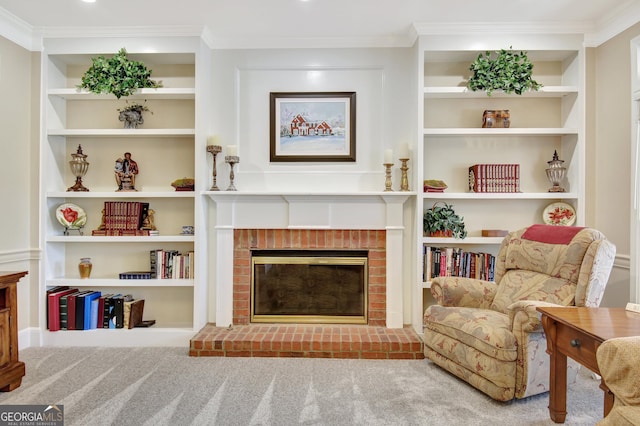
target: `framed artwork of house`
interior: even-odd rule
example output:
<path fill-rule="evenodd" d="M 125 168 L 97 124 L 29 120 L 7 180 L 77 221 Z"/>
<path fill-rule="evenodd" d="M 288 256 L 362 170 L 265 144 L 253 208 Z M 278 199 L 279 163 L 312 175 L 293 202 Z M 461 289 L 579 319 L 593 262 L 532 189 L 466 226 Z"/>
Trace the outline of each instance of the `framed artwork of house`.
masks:
<path fill-rule="evenodd" d="M 356 92 L 270 92 L 270 162 L 356 162 L 356 138 L 355 134 L 356 110 Z"/>

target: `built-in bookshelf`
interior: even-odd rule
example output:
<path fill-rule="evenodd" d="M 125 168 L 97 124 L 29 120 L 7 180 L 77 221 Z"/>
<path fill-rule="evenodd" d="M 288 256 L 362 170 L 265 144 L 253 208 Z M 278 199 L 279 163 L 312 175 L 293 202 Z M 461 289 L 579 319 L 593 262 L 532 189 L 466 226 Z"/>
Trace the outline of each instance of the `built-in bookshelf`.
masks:
<path fill-rule="evenodd" d="M 424 278 L 424 247 L 449 247 L 496 255 L 503 237 L 482 237 L 482 230 L 514 230 L 543 221 L 543 211 L 550 203 L 563 201 L 575 208 L 578 225 L 584 224 L 585 137 L 584 132 L 584 51 L 580 38 L 573 35 L 557 35 L 552 38 L 524 34 L 471 36 L 419 35 L 415 46 L 418 68 L 418 139 L 414 151 L 416 159 L 415 179 L 418 184 L 427 179 L 443 180 L 449 187 L 443 192 L 423 192 L 418 194 L 416 206 L 416 254 L 412 321 L 415 329 L 421 331 L 424 306 L 433 302 L 430 296 L 430 280 Z M 518 95 L 495 92 L 489 97 L 483 92 L 473 92 L 465 87 L 471 72 L 468 67 L 476 57 L 487 50 L 498 50 L 510 47 L 527 52 L 534 65 L 533 78 L 544 85 L 541 90 Z M 519 164 L 519 192 L 469 192 L 469 168 L 476 164 Z M 422 218 L 425 211 L 441 200 L 451 205 L 464 220 L 469 235 L 464 240 L 424 236 L 422 229 Z M 565 193 L 547 192 L 551 186 L 545 171 L 556 150 L 566 167 Z M 510 110 L 510 124 L 508 128 L 481 128 L 484 110 Z"/>
<path fill-rule="evenodd" d="M 40 324 L 46 324 L 46 292 L 56 286 L 68 286 L 108 293 L 134 294 L 145 301 L 144 315 L 157 321 L 152 327 L 131 330 L 125 334 L 119 330 L 95 329 L 78 332 L 50 332 L 42 325 L 42 343 L 57 345 L 183 345 L 205 323 L 204 294 L 204 266 L 192 260 L 200 247 L 204 220 L 202 203 L 195 191 L 177 191 L 170 184 L 176 179 L 206 176 L 206 155 L 197 156 L 196 152 L 205 151 L 196 120 L 199 101 L 196 96 L 199 63 L 204 52 L 199 37 L 183 37 L 175 40 L 147 38 L 125 42 L 119 39 L 95 39 L 80 45 L 74 40 L 46 40 L 43 56 L 43 127 L 41 139 L 41 243 L 43 248 L 40 275 Z M 97 95 L 77 88 L 82 75 L 91 64 L 91 57 L 112 55 L 122 47 L 126 47 L 130 58 L 143 61 L 153 72 L 152 79 L 162 81 L 163 88 L 140 90 L 128 98 L 117 99 L 112 95 Z M 191 255 L 190 275 L 136 279 L 120 279 L 122 272 L 150 270 L 150 254 L 158 250 Z M 155 231 L 132 233 L 129 225 L 117 224 L 127 230 L 119 233 L 103 226 L 108 203 L 118 206 L 144 205 L 152 212 Z M 127 152 L 140 168 L 135 181 L 135 191 L 118 191 L 113 164 Z M 73 203 L 86 212 L 87 220 L 81 231 L 70 230 L 66 236 L 54 212 L 62 203 Z M 144 123 L 137 129 L 125 129 L 118 117 L 118 109 L 135 100 L 152 110 L 144 113 Z M 71 192 L 66 190 L 76 181 L 68 164 L 80 145 L 90 167 L 82 179 L 89 192 Z M 92 270 L 89 279 L 81 279 L 77 268 L 80 258 L 91 258 Z M 195 234 L 182 234 L 182 226 L 194 226 Z M 203 189 L 207 182 L 196 182 L 196 188 Z"/>

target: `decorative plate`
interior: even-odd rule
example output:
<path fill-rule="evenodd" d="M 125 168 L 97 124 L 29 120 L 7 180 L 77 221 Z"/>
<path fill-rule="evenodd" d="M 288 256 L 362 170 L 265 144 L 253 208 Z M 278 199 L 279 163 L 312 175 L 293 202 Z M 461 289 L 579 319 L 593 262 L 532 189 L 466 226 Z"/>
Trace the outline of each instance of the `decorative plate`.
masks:
<path fill-rule="evenodd" d="M 545 224 L 552 225 L 572 226 L 576 220 L 576 213 L 573 207 L 569 204 L 562 202 L 555 202 L 546 207 L 543 212 L 543 220 Z"/>
<path fill-rule="evenodd" d="M 60 224 L 62 224 L 65 228 L 78 229 L 82 227 L 86 224 L 87 220 L 87 216 L 84 210 L 80 207 L 72 203 L 64 203 L 57 207 L 56 212 L 56 217 Z"/>

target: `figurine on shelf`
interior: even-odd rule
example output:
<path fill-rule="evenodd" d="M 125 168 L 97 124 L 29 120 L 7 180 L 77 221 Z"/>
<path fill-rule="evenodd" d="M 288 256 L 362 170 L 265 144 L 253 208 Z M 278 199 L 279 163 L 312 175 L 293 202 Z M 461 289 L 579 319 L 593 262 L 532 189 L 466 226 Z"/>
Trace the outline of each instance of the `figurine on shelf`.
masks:
<path fill-rule="evenodd" d="M 124 155 L 124 161 L 122 158 L 118 158 L 115 163 L 114 171 L 116 182 L 118 186 L 117 191 L 136 191 L 135 186 L 135 178 L 139 171 L 137 162 L 131 159 L 131 153 L 127 152 Z"/>

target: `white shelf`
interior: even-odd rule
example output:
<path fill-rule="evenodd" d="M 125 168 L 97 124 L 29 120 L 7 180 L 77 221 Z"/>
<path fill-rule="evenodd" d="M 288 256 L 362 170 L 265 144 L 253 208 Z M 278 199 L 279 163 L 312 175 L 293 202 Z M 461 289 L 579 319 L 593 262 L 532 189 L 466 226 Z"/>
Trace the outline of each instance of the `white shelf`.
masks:
<path fill-rule="evenodd" d="M 442 237 L 422 237 L 422 244 L 453 245 L 459 246 L 462 245 L 478 245 L 501 244 L 505 237 L 468 237 L 463 239 Z"/>
<path fill-rule="evenodd" d="M 67 286 L 80 288 L 101 287 L 187 287 L 194 287 L 194 279 L 138 279 L 134 280 L 130 279 L 126 280 L 114 278 L 112 279 L 85 279 L 54 278 L 46 280 L 46 286 L 52 286 L 67 285 Z"/>
<path fill-rule="evenodd" d="M 90 198 L 105 198 L 109 199 L 128 198 L 195 198 L 195 191 L 130 191 L 116 192 L 115 190 L 110 192 L 108 191 L 89 192 L 59 191 L 45 193 L 47 198 L 75 198 L 79 199 Z"/>
<path fill-rule="evenodd" d="M 118 129 L 47 129 L 47 135 L 52 136 L 81 137 L 115 137 L 119 136 L 132 137 L 176 137 L 195 136 L 195 129 L 127 129 L 122 128 Z"/>
<path fill-rule="evenodd" d="M 46 238 L 46 242 L 57 243 L 138 243 L 161 242 L 176 242 L 180 243 L 185 242 L 194 242 L 194 235 L 169 235 L 147 236 L 96 236 L 86 235 L 82 236 L 70 235 L 66 236 L 60 235 L 58 236 L 49 236 Z M 91 233 L 90 229 L 89 231 L 84 231 Z"/>
<path fill-rule="evenodd" d="M 449 87 L 441 86 L 430 86 L 424 88 L 424 92 L 425 98 L 435 99 L 442 98 L 458 98 L 462 99 L 469 98 L 504 98 L 527 97 L 563 97 L 572 94 L 577 94 L 579 89 L 575 86 L 543 86 L 539 91 L 529 91 L 525 92 L 521 95 L 514 94 L 508 94 L 501 91 L 494 91 L 490 97 L 483 91 L 472 91 L 463 86 L 453 86 Z"/>
<path fill-rule="evenodd" d="M 435 192 L 426 192 L 421 194 L 423 199 L 448 199 L 471 200 L 491 200 L 502 199 L 535 200 L 539 199 L 552 200 L 571 200 L 578 199 L 578 194 L 569 192 L 561 193 L 556 192 L 554 193 L 547 192 L 539 193 L 522 192 L 518 193 L 479 193 L 457 192 L 443 192 L 439 193 Z"/>
<path fill-rule="evenodd" d="M 423 132 L 425 136 L 557 136 L 576 135 L 580 132 L 575 128 L 425 128 Z"/>
<path fill-rule="evenodd" d="M 195 99 L 195 88 L 147 88 L 139 90 L 132 95 L 127 97 L 127 99 L 153 99 L 170 100 Z M 61 98 L 67 100 L 117 100 L 114 95 L 106 94 L 97 94 L 74 88 L 53 88 L 47 91 L 48 96 Z"/>

